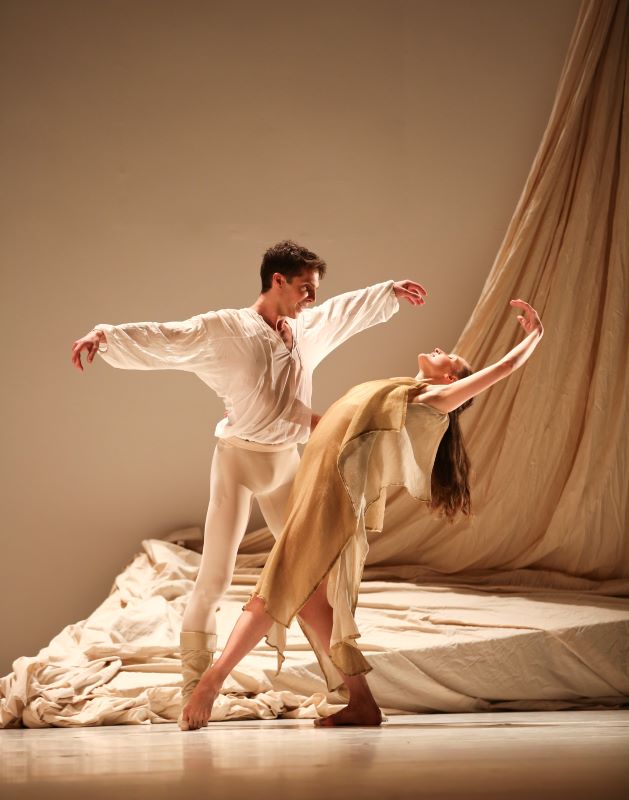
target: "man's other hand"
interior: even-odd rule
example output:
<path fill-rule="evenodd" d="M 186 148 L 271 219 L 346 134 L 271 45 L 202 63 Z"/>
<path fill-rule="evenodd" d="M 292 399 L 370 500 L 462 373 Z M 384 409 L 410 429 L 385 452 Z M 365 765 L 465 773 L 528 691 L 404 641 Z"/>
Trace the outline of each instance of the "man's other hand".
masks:
<path fill-rule="evenodd" d="M 393 288 L 395 294 L 398 299 L 403 298 L 413 305 L 423 305 L 425 302 L 424 297 L 427 293 L 423 286 L 416 282 L 409 280 L 403 280 L 394 283 Z"/>
<path fill-rule="evenodd" d="M 83 372 L 83 366 L 81 360 L 81 351 L 86 350 L 86 363 L 92 363 L 98 351 L 100 343 L 106 340 L 105 334 L 97 330 L 92 330 L 85 336 L 75 341 L 72 347 L 72 356 L 71 358 L 73 365 Z"/>

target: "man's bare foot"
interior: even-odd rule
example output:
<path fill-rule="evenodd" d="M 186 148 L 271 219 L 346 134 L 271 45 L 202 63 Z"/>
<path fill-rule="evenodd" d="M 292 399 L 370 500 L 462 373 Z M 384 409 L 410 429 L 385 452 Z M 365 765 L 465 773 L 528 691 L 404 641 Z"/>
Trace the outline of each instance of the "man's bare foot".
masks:
<path fill-rule="evenodd" d="M 381 725 L 382 721 L 382 715 L 380 709 L 376 706 L 370 704 L 361 706 L 357 704 L 353 706 L 350 704 L 333 715 L 315 720 L 314 725 L 318 727 L 359 726 L 377 727 Z"/>
<path fill-rule="evenodd" d="M 220 691 L 221 684 L 214 680 L 212 674 L 211 668 L 204 673 L 204 674 L 191 696 L 182 713 L 183 720 L 188 723 L 188 730 L 193 730 L 206 726 L 210 719 L 213 706 Z"/>

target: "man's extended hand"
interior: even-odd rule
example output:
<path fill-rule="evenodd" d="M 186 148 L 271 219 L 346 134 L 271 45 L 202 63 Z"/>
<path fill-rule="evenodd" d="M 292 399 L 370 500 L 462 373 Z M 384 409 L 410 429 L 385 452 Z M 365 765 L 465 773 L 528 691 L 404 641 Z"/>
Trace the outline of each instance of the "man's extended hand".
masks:
<path fill-rule="evenodd" d="M 402 280 L 394 283 L 393 288 L 395 294 L 397 298 L 403 298 L 413 305 L 423 305 L 425 302 L 424 297 L 427 293 L 423 286 L 411 280 Z"/>
<path fill-rule="evenodd" d="M 104 341 L 106 337 L 102 331 L 92 330 L 85 336 L 75 341 L 72 347 L 72 363 L 81 371 L 83 371 L 83 366 L 81 360 L 81 351 L 86 350 L 86 363 L 92 363 L 98 351 L 100 343 Z"/>

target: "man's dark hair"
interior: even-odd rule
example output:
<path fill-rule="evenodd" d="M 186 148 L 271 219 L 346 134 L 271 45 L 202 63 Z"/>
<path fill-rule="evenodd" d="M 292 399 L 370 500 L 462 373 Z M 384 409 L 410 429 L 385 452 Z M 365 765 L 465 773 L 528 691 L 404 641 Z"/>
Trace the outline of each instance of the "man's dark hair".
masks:
<path fill-rule="evenodd" d="M 290 282 L 305 269 L 318 269 L 320 279 L 324 277 L 326 270 L 326 263 L 310 250 L 290 240 L 285 240 L 268 249 L 264 254 L 260 270 L 260 274 L 262 286 L 262 294 L 272 287 L 272 277 L 274 273 L 281 273 Z"/>

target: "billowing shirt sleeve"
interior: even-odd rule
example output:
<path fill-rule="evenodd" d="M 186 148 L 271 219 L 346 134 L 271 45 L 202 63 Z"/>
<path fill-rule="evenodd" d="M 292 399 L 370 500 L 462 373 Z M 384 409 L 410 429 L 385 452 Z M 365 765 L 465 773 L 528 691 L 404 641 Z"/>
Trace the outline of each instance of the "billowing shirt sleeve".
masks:
<path fill-rule="evenodd" d="M 352 336 L 372 326 L 386 321 L 400 308 L 393 289 L 394 281 L 390 280 L 386 282 L 336 296 L 313 308 L 305 310 L 302 317 L 303 325 L 304 346 L 308 353 L 311 364 L 315 366 L 332 351 Z"/>
<path fill-rule="evenodd" d="M 106 337 L 106 344 L 99 349 L 100 356 L 111 366 L 127 369 L 176 369 L 195 372 L 211 358 L 213 330 L 219 322 L 214 311 L 182 321 L 162 323 L 152 322 L 129 323 L 120 325 L 98 324 L 95 329 L 104 332 Z"/>

